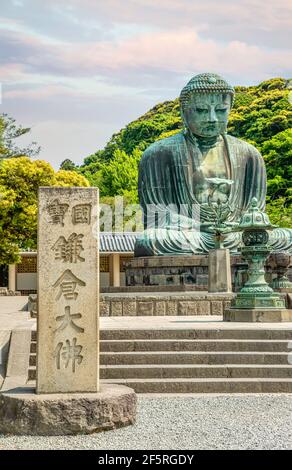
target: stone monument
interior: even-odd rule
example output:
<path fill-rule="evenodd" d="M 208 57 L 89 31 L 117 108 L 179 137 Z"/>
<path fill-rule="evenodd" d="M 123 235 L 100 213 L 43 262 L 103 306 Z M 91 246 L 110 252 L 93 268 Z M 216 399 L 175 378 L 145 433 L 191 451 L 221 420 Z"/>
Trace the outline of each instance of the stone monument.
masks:
<path fill-rule="evenodd" d="M 36 394 L 34 388 L 26 387 L 8 391 L 0 395 L 0 433 L 54 435 L 65 434 L 90 433 L 134 423 L 136 410 L 136 396 L 132 389 L 118 385 L 99 385 L 98 328 L 99 287 L 98 282 L 98 190 L 94 188 L 66 188 L 46 187 L 39 189 L 38 249 L 38 306 L 37 329 L 37 379 Z"/>
<path fill-rule="evenodd" d="M 229 250 L 224 248 L 218 249 L 211 249 L 209 253 L 208 264 L 208 293 L 217 293 L 222 292 L 231 293 L 232 291 L 231 266 Z"/>
<path fill-rule="evenodd" d="M 38 332 L 37 343 L 38 347 L 37 366 L 37 393 L 80 392 L 98 392 L 98 387 L 98 282 L 98 261 L 97 238 L 93 229 L 97 230 L 97 188 L 58 189 L 49 187 L 40 189 L 39 206 L 38 254 Z"/>

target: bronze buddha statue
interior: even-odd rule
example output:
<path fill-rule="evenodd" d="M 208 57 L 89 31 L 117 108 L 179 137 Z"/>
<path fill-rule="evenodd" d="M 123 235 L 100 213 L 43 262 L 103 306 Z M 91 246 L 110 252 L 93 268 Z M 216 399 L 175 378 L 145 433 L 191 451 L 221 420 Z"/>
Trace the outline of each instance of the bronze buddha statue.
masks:
<path fill-rule="evenodd" d="M 143 154 L 140 162 L 138 187 L 139 199 L 144 215 L 144 231 L 136 241 L 135 256 L 174 255 L 206 253 L 215 246 L 214 235 L 214 215 L 209 202 L 210 190 L 212 186 L 212 198 L 226 208 L 225 224 L 230 226 L 238 224 L 242 214 L 247 210 L 253 197 L 257 197 L 259 209 L 264 211 L 266 195 L 266 173 L 263 158 L 254 146 L 226 133 L 228 118 L 234 98 L 234 89 L 221 77 L 215 74 L 203 73 L 192 78 L 183 89 L 180 95 L 181 113 L 185 129 L 174 135 L 157 141 L 148 147 Z M 271 232 L 269 241 L 273 251 L 292 251 L 292 229 L 277 228 Z M 225 236 L 224 247 L 229 248 L 232 253 L 236 253 L 241 243 L 241 233 L 231 232 Z"/>

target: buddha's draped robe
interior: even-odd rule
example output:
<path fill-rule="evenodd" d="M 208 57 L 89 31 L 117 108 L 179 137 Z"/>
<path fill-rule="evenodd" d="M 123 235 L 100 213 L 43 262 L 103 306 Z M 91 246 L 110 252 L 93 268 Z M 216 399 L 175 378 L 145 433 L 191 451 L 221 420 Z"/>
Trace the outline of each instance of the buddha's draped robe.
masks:
<path fill-rule="evenodd" d="M 139 201 L 144 213 L 144 231 L 136 242 L 134 256 L 172 255 L 206 253 L 215 246 L 213 234 L 205 230 L 204 224 L 212 222 L 214 218 L 207 200 L 209 186 L 205 178 L 225 178 L 233 181 L 232 185 L 222 185 L 213 196 L 215 200 L 219 199 L 230 207 L 226 221 L 232 225 L 239 222 L 242 214 L 249 208 L 253 197 L 257 197 L 259 210 L 264 210 L 266 194 L 266 173 L 263 159 L 259 152 L 251 145 L 234 137 L 227 135 L 220 136 L 214 148 L 203 155 L 200 150 L 195 137 L 183 131 L 175 135 L 156 142 L 148 147 L 141 158 L 138 183 Z M 271 247 L 273 251 L 292 250 L 292 230 L 278 228 L 269 233 Z M 233 252 L 237 252 L 240 245 L 242 234 L 237 232 L 230 232 L 225 239 L 223 244 Z M 152 215 L 157 212 L 156 218 Z"/>

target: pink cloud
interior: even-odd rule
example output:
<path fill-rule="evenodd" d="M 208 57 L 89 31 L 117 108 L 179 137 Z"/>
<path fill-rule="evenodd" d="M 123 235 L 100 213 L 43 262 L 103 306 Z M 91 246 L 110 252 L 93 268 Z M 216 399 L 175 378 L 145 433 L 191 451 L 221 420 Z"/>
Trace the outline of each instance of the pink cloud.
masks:
<path fill-rule="evenodd" d="M 253 24 L 259 29 L 265 29 L 269 30 L 286 25 L 292 25 L 292 5 L 290 0 L 222 0 L 219 2 L 215 0 L 166 0 L 158 0 L 108 0 L 104 2 L 93 0 L 70 0 L 70 7 L 75 7 L 77 11 L 81 10 L 89 12 L 109 21 L 115 22 L 144 23 L 150 20 L 152 24 L 161 26 L 174 27 L 185 25 L 192 25 L 202 21 L 211 23 L 224 21 L 227 27 L 231 25 L 237 26 L 246 24 L 248 25 Z M 59 0 L 55 3 L 68 6 L 68 0 Z"/>
<path fill-rule="evenodd" d="M 252 66 L 259 72 L 268 71 L 271 63 L 274 67 L 285 68 L 292 61 L 292 52 L 287 50 L 271 50 L 249 45 L 239 41 L 233 41 L 226 44 L 200 38 L 194 30 L 184 28 L 180 30 L 140 35 L 133 38 L 115 43 L 108 43 L 102 42 L 96 43 L 80 44 L 73 48 L 67 46 L 56 49 L 58 64 L 66 69 L 78 70 L 97 73 L 101 70 L 141 69 L 141 71 L 146 68 L 150 69 L 167 70 L 183 72 L 208 69 L 246 71 Z"/>
<path fill-rule="evenodd" d="M 83 10 L 102 13 L 113 20 L 138 21 L 143 11 L 147 22 L 151 12 L 153 20 L 165 24 L 169 20 L 169 27 L 114 40 L 104 40 L 83 42 L 53 41 L 44 36 L 25 29 L 21 21 L 0 18 L 0 22 L 4 27 L 1 33 L 6 59 L 0 67 L 0 82 L 9 84 L 13 83 L 14 88 L 3 92 L 7 98 L 29 97 L 33 99 L 62 95 L 75 96 L 87 95 L 91 92 L 75 90 L 66 82 L 66 78 L 84 78 L 93 79 L 97 77 L 105 82 L 113 80 L 123 86 L 127 86 L 127 78 L 131 77 L 131 84 L 137 88 L 148 89 L 147 77 L 156 77 L 156 84 L 162 76 L 161 87 L 167 74 L 191 75 L 204 71 L 216 71 L 238 80 L 242 77 L 249 77 L 252 82 L 272 75 L 289 74 L 289 65 L 292 61 L 292 54 L 290 49 L 274 49 L 251 44 L 241 40 L 220 41 L 206 37 L 201 31 L 210 28 L 209 23 L 192 26 L 180 26 L 180 21 L 183 17 L 189 24 L 196 15 L 201 18 L 209 13 L 219 21 L 226 21 L 227 26 L 240 20 L 243 24 L 256 21 L 259 28 L 271 28 L 273 24 L 288 23 L 292 21 L 292 15 L 284 14 L 292 8 L 288 0 L 279 0 L 275 6 L 268 0 L 245 0 L 238 2 L 224 0 L 220 3 L 210 0 L 205 3 L 187 0 L 162 0 L 158 3 L 153 0 L 109 0 L 105 3 L 91 0 L 82 0 Z M 81 0 L 71 0 L 70 5 L 81 9 Z M 48 77 L 53 77 L 54 81 L 60 79 L 62 84 L 52 84 Z M 32 87 L 34 83 L 41 84 L 43 80 L 43 86 Z M 173 29 L 174 19 L 177 27 Z M 164 18 L 161 11 L 165 11 Z M 5 24 L 9 25 L 5 31 Z M 51 5 L 57 2 L 52 0 Z"/>
<path fill-rule="evenodd" d="M 0 73 L 1 81 L 4 85 L 4 83 L 9 83 L 12 81 L 18 81 L 22 80 L 26 77 L 25 68 L 22 64 L 16 63 L 9 63 L 11 64 L 0 65 Z"/>
<path fill-rule="evenodd" d="M 105 78 L 110 74 L 117 76 L 120 72 L 130 75 L 134 73 L 141 76 L 163 72 L 190 74 L 206 70 L 211 70 L 238 76 L 242 73 L 254 80 L 258 76 L 273 73 L 277 68 L 282 71 L 287 70 L 292 60 L 292 53 L 288 50 L 279 50 L 267 49 L 247 44 L 241 41 L 231 41 L 227 43 L 222 43 L 209 39 L 204 39 L 192 28 L 182 28 L 175 31 L 164 31 L 141 34 L 131 38 L 112 42 L 105 41 L 82 43 L 47 43 L 43 38 L 21 33 L 11 32 L 6 33 L 6 40 L 11 41 L 24 47 L 23 57 L 19 57 L 20 63 L 9 63 L 1 67 L 2 76 L 1 81 L 20 81 L 25 78 L 25 74 L 42 74 L 63 77 L 92 77 L 97 76 Z M 63 92 L 65 87 L 46 87 L 42 93 L 47 94 Z M 137 87 L 141 86 L 138 80 Z"/>

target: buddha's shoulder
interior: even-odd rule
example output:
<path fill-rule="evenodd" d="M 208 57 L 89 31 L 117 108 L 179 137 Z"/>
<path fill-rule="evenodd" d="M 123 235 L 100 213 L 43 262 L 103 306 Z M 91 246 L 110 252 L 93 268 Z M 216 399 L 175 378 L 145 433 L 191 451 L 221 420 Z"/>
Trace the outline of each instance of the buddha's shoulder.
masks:
<path fill-rule="evenodd" d="M 157 158 L 157 156 L 163 157 L 168 158 L 167 157 L 172 155 L 180 144 L 184 142 L 183 132 L 179 132 L 163 139 L 158 140 L 147 147 L 142 156 L 142 160 L 147 160 L 153 158 Z"/>
<path fill-rule="evenodd" d="M 236 148 L 241 152 L 244 154 L 251 154 L 256 156 L 260 156 L 260 154 L 258 150 L 251 144 L 245 141 L 231 135 L 227 134 L 226 137 L 229 145 L 230 145 L 234 148 Z"/>

